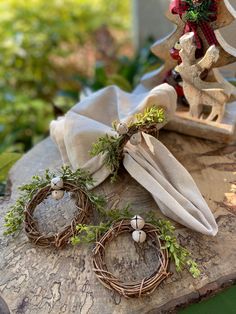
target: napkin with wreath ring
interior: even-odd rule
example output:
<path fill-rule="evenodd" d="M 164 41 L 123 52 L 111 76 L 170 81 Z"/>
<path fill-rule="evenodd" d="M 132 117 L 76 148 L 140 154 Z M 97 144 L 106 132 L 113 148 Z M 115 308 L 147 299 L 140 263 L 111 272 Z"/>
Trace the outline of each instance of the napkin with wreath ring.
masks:
<path fill-rule="evenodd" d="M 79 167 L 89 170 L 95 180 L 96 185 L 101 184 L 112 172 L 111 168 L 107 167 L 107 157 L 105 153 L 91 157 L 90 151 L 99 138 L 106 136 L 114 138 L 120 137 L 117 131 L 111 127 L 114 120 L 125 126 L 132 125 L 137 114 L 143 113 L 150 108 L 160 108 L 164 113 L 165 118 L 155 125 L 157 130 L 164 126 L 172 117 L 176 109 L 177 96 L 174 88 L 167 84 L 162 84 L 149 91 L 138 90 L 133 93 L 127 93 L 115 86 L 109 86 L 87 97 L 77 104 L 63 117 L 51 122 L 50 128 L 51 136 L 59 149 L 63 162 L 70 165 L 74 169 Z M 144 131 L 140 127 L 140 131 L 132 135 L 137 137 L 136 142 L 130 139 L 126 141 L 122 149 L 122 158 L 124 167 L 135 180 L 150 192 L 163 214 L 189 228 L 207 235 L 216 235 L 218 228 L 213 215 L 191 176 L 187 171 L 158 139 Z"/>

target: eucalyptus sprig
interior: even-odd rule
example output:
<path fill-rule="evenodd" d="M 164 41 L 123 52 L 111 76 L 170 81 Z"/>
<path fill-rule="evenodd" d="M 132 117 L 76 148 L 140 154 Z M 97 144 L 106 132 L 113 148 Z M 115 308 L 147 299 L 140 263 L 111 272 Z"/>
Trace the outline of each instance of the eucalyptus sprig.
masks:
<path fill-rule="evenodd" d="M 111 181 L 113 182 L 117 179 L 118 173 L 123 156 L 123 149 L 125 145 L 132 135 L 140 131 L 141 132 L 151 133 L 156 129 L 156 125 L 165 122 L 165 112 L 163 108 L 154 105 L 150 107 L 145 109 L 143 113 L 139 113 L 135 115 L 133 120 L 128 124 L 128 131 L 126 134 L 118 135 L 110 135 L 106 134 L 105 136 L 99 138 L 96 143 L 93 144 L 90 152 L 91 156 L 104 155 L 104 162 L 107 167 L 111 173 Z M 117 131 L 118 122 L 114 121 L 112 125 L 114 130 Z"/>
<path fill-rule="evenodd" d="M 60 176 L 64 180 L 75 184 L 76 185 L 81 187 L 81 189 L 87 189 L 87 187 L 91 187 L 94 183 L 92 176 L 86 171 L 81 169 L 77 169 L 76 171 L 72 171 L 69 166 L 64 166 L 57 172 L 52 172 L 48 168 L 42 176 L 36 175 L 32 177 L 31 182 L 23 185 L 19 187 L 20 195 L 15 204 L 10 207 L 10 209 L 5 216 L 5 223 L 4 225 L 6 229 L 4 233 L 6 235 L 13 234 L 22 228 L 21 227 L 24 217 L 24 210 L 27 203 L 31 201 L 36 192 L 44 187 L 51 184 L 51 180 L 56 176 Z M 104 206 L 105 201 L 102 196 L 95 195 L 91 192 L 87 191 L 88 196 L 95 207 L 100 207 Z"/>

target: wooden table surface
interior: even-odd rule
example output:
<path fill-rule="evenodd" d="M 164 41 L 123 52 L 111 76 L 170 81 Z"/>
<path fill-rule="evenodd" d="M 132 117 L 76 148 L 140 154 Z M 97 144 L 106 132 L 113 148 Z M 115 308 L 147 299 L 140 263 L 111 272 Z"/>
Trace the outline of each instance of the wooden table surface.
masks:
<path fill-rule="evenodd" d="M 225 146 L 225 145 L 178 134 L 173 132 L 162 131 L 160 135 L 161 140 L 192 175 L 213 212 L 219 226 L 219 232 L 216 237 L 210 237 L 199 234 L 178 225 L 177 230 L 179 240 L 190 250 L 202 269 L 202 274 L 200 278 L 195 280 L 185 271 L 180 274 L 173 273 L 151 296 L 138 299 L 125 299 L 104 288 L 97 280 L 92 270 L 91 259 L 92 246 L 69 246 L 62 250 L 48 249 L 39 248 L 29 243 L 23 231 L 17 238 L 3 237 L 3 218 L 8 208 L 16 199 L 18 194 L 17 187 L 26 182 L 36 173 L 42 173 L 44 169 L 58 167 L 61 163 L 58 151 L 49 138 L 45 140 L 36 146 L 21 159 L 13 168 L 10 174 L 11 190 L 11 197 L 1 201 L 0 206 L 0 295 L 5 299 L 12 313 L 42 314 L 81 313 L 109 314 L 113 313 L 132 314 L 143 313 L 147 314 L 165 312 L 180 306 L 194 302 L 211 293 L 217 291 L 223 286 L 231 285 L 236 279 L 236 205 L 234 189 L 236 182 L 236 145 Z M 152 250 L 147 250 L 142 254 L 136 250 L 129 237 L 125 235 L 111 243 L 107 250 L 106 259 L 109 268 L 122 278 L 133 280 L 139 279 L 149 274 L 154 269 L 156 258 Z M 108 180 L 98 190 L 109 196 L 110 200 L 118 206 L 130 203 L 134 213 L 143 213 L 149 210 L 159 211 L 151 196 L 128 175 L 124 174 L 121 181 L 112 186 Z M 56 205 L 50 201 L 40 205 L 37 211 L 37 215 L 40 219 L 40 226 L 46 230 L 55 230 L 64 224 L 73 215 L 73 204 L 67 197 Z"/>

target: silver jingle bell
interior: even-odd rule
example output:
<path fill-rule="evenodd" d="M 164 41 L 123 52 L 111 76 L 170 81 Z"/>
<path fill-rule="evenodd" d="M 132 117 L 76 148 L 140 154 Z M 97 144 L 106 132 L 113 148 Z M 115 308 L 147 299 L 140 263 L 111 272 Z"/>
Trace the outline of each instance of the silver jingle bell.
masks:
<path fill-rule="evenodd" d="M 63 179 L 60 177 L 54 177 L 51 181 L 51 188 L 55 190 L 59 190 L 63 188 Z"/>
<path fill-rule="evenodd" d="M 59 200 L 62 199 L 64 195 L 64 191 L 62 190 L 53 190 L 51 195 L 53 196 L 51 197 L 55 200 Z"/>
<path fill-rule="evenodd" d="M 120 135 L 122 135 L 127 134 L 129 129 L 126 123 L 122 123 L 122 122 L 118 124 L 116 128 L 117 133 Z"/>
<path fill-rule="evenodd" d="M 144 219 L 140 216 L 139 215 L 135 215 L 131 220 L 131 225 L 133 229 L 137 229 L 141 230 L 144 227 L 145 223 Z"/>
<path fill-rule="evenodd" d="M 134 230 L 132 234 L 132 237 L 135 242 L 139 243 L 143 243 L 146 239 L 146 233 L 142 230 Z"/>

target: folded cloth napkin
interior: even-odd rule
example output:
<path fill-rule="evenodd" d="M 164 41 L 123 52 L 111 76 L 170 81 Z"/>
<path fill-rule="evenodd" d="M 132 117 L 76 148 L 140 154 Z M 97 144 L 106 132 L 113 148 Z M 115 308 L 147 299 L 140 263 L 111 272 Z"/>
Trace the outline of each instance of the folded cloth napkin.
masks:
<path fill-rule="evenodd" d="M 167 84 L 162 84 L 148 92 L 132 93 L 127 93 L 114 86 L 107 87 L 93 94 L 74 106 L 64 117 L 52 122 L 50 126 L 51 136 L 59 148 L 64 163 L 69 165 L 74 169 L 81 168 L 89 170 L 95 180 L 95 184 L 98 185 L 104 181 L 110 174 L 110 170 L 104 164 L 104 155 L 95 156 L 91 158 L 89 151 L 98 138 L 106 134 L 113 135 L 118 135 L 111 127 L 112 122 L 116 120 L 125 123 L 129 123 L 133 118 L 134 114 L 142 112 L 153 105 L 160 106 L 165 109 L 166 122 L 171 119 L 175 111 L 177 98 L 174 88 Z M 132 177 L 151 193 L 163 214 L 180 223 L 196 231 L 209 235 L 216 235 L 218 229 L 214 217 L 189 173 L 174 157 L 160 141 L 148 134 L 142 133 L 141 142 L 136 145 L 132 145 L 129 140 L 125 146 L 123 164 Z M 157 128 L 161 128 L 164 124 L 157 124 Z"/>

